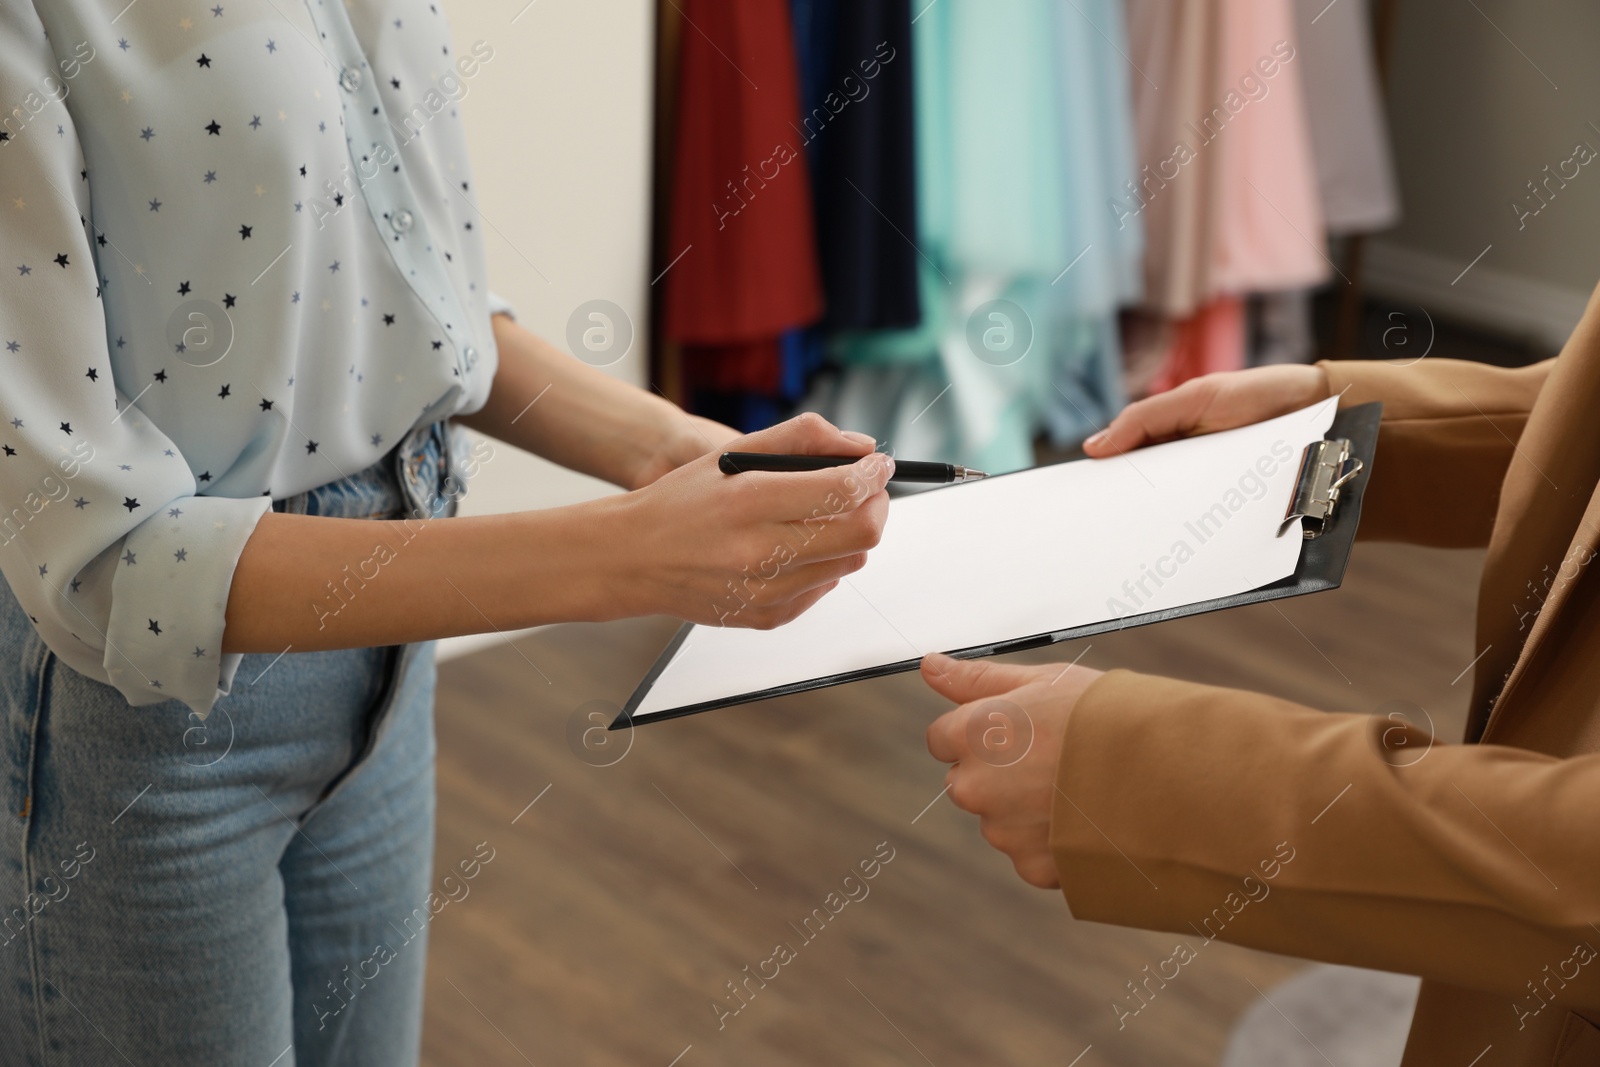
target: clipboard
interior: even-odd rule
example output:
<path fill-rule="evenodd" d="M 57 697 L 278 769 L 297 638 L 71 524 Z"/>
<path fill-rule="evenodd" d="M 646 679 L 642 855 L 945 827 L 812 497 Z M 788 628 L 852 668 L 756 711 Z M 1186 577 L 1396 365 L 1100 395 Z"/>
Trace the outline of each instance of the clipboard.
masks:
<path fill-rule="evenodd" d="M 947 651 L 954 658 L 967 659 L 1013 653 L 1100 634 L 1257 603 L 1330 590 L 1340 587 L 1355 540 L 1366 483 L 1376 452 L 1382 404 L 1373 402 L 1337 411 L 1326 437 L 1304 447 L 1293 491 L 1285 506 L 1283 524 L 1300 524 L 1303 542 L 1294 574 L 1286 579 L 1230 596 L 1064 629 Z M 636 724 L 632 717 L 696 626 L 686 622 L 670 641 L 608 728 L 615 730 L 915 670 L 921 661 L 915 658 L 706 701 L 651 714 Z"/>

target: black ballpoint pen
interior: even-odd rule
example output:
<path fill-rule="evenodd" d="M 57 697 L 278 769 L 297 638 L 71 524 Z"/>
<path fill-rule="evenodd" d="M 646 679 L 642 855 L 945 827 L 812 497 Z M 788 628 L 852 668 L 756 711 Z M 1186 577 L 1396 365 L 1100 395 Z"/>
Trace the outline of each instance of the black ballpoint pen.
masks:
<path fill-rule="evenodd" d="M 719 459 L 719 469 L 726 474 L 736 474 L 750 471 L 793 472 L 815 471 L 852 464 L 863 457 L 733 452 L 724 452 Z M 938 462 L 896 460 L 891 482 L 946 483 L 970 481 L 987 477 L 987 473 L 963 466 Z"/>

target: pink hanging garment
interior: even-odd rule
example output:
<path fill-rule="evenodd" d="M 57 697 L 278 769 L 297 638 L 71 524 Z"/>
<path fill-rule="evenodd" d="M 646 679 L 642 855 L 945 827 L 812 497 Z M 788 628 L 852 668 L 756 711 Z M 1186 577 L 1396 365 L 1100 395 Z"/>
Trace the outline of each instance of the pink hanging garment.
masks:
<path fill-rule="evenodd" d="M 1218 0 L 1220 23 L 1216 99 L 1196 120 L 1197 135 L 1207 138 L 1203 152 L 1217 152 L 1218 188 L 1209 285 L 1214 295 L 1313 287 L 1331 274 L 1325 254 L 1324 224 L 1303 94 L 1301 63 L 1290 0 Z"/>
<path fill-rule="evenodd" d="M 1155 393 L 1169 389 L 1189 379 L 1206 374 L 1243 368 L 1246 357 L 1246 318 L 1244 297 L 1224 296 L 1217 298 L 1186 319 L 1173 324 L 1174 333 L 1171 348 L 1161 369 L 1150 384 L 1149 391 Z"/>

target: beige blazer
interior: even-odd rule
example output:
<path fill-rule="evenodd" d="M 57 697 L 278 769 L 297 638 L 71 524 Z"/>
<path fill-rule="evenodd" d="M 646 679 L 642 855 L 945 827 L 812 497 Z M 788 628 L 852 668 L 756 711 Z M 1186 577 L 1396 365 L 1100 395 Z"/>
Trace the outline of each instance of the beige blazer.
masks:
<path fill-rule="evenodd" d="M 1361 361 L 1323 364 L 1343 405 L 1383 400 L 1384 418 L 1362 519 L 1361 536 L 1444 546 L 1488 545 L 1478 607 L 1475 682 L 1466 744 L 1451 744 L 1385 718 L 1321 712 L 1267 696 L 1114 670 L 1095 682 L 1077 705 L 1063 741 L 1051 837 L 1066 900 L 1077 918 L 1174 932 L 1174 957 L 1123 994 L 1129 1011 L 1171 979 L 1213 938 L 1281 953 L 1423 976 L 1405 1067 L 1600 1064 L 1600 614 L 1600 497 L 1600 293 L 1599 289 L 1559 358 L 1516 371 L 1430 358 L 1408 367 Z"/>

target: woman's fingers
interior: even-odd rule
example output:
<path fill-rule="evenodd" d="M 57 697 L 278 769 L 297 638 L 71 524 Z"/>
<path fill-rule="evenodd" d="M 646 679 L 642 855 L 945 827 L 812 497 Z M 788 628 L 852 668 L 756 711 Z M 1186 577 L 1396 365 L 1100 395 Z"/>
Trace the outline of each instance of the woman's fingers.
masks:
<path fill-rule="evenodd" d="M 881 453 L 870 453 L 847 465 L 815 471 L 795 472 L 753 471 L 723 476 L 739 483 L 737 488 L 769 510 L 769 517 L 780 520 L 822 520 L 854 510 L 876 495 L 882 493 L 895 468 L 893 458 Z"/>
<path fill-rule="evenodd" d="M 729 442 L 723 450 L 814 455 L 866 455 L 873 450 L 873 442 L 865 434 L 844 432 L 816 413 L 806 412 L 768 428 Z"/>
<path fill-rule="evenodd" d="M 799 559 L 806 562 L 814 562 L 866 551 L 876 547 L 880 541 L 888 519 L 889 498 L 879 485 L 856 502 L 841 494 L 825 499 L 825 503 L 799 518 L 788 521 L 779 536 L 794 549 Z"/>
<path fill-rule="evenodd" d="M 776 472 L 754 471 L 724 476 L 742 514 L 753 518 L 789 524 L 784 538 L 803 560 L 833 558 L 876 546 L 887 516 L 886 485 L 895 468 L 892 457 L 871 451 L 874 442 L 867 435 L 839 430 L 818 415 L 806 414 L 732 443 L 740 450 L 860 457 L 854 463 L 810 472 Z"/>
<path fill-rule="evenodd" d="M 865 565 L 867 555 L 859 554 L 823 563 L 795 567 L 769 582 L 743 582 L 739 588 L 740 602 L 732 611 L 721 611 L 716 621 L 720 625 L 769 630 L 796 618 L 849 575 Z"/>
<path fill-rule="evenodd" d="M 1056 673 L 1052 665 L 1035 666 L 1001 663 L 986 659 L 956 659 L 940 653 L 929 653 L 921 661 L 921 673 L 928 686 L 946 698 L 960 705 L 1004 694 L 1036 681 L 1047 679 Z"/>
<path fill-rule="evenodd" d="M 1141 400 L 1125 408 L 1104 431 L 1086 440 L 1083 450 L 1093 458 L 1113 457 L 1145 445 L 1194 434 L 1214 432 L 1254 423 L 1306 407 L 1331 395 L 1327 375 L 1320 367 L 1301 365 L 1279 365 L 1213 374 L 1191 380 L 1170 391 Z"/>
<path fill-rule="evenodd" d="M 753 628 L 770 629 L 788 622 L 798 617 L 808 610 L 824 597 L 836 589 L 841 579 L 836 579 L 810 590 L 777 608 L 769 609 L 759 616 L 759 621 L 753 624 Z"/>
<path fill-rule="evenodd" d="M 858 553 L 816 563 L 795 562 L 770 568 L 759 574 L 752 574 L 737 584 L 735 591 L 739 598 L 750 606 L 759 609 L 780 609 L 785 605 L 804 597 L 815 589 L 833 584 L 861 569 L 867 561 L 867 553 Z"/>
<path fill-rule="evenodd" d="M 1197 428 L 1214 396 L 1215 380 L 1199 377 L 1170 390 L 1136 402 L 1123 409 L 1106 429 L 1084 441 L 1084 451 L 1090 456 L 1100 458 L 1115 456 L 1148 444 L 1191 433 Z"/>

